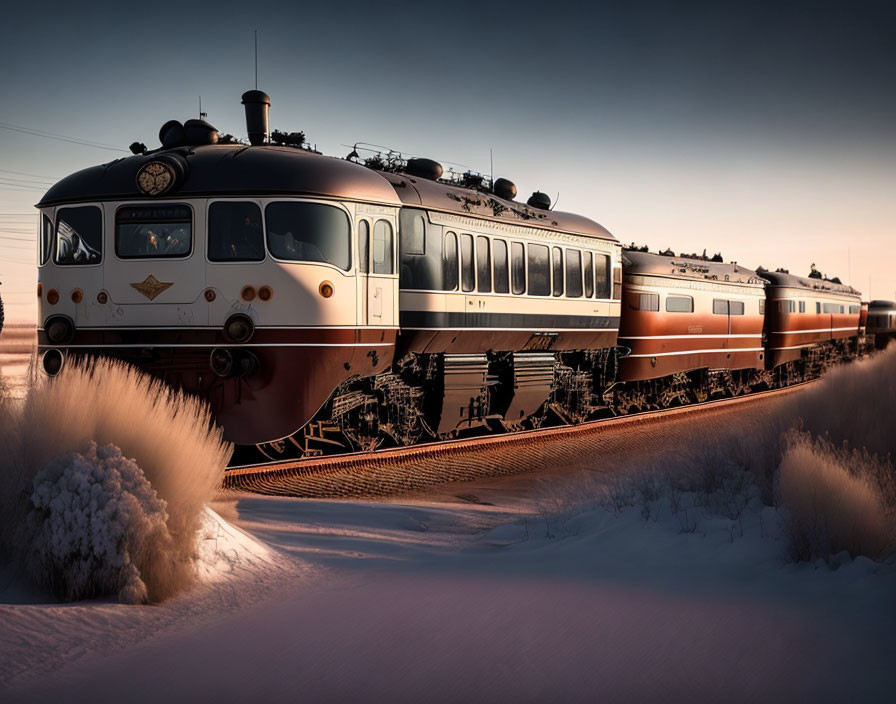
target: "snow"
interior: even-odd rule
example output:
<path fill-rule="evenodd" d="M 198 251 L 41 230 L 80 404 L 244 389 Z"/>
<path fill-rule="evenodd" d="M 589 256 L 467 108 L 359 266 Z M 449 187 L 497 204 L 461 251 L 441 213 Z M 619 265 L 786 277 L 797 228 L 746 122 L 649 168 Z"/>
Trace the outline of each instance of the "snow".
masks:
<path fill-rule="evenodd" d="M 557 512 L 545 503 L 534 481 L 515 479 L 511 492 L 499 481 L 444 488 L 426 498 L 376 503 L 237 496 L 206 513 L 200 546 L 203 580 L 196 591 L 150 608 L 93 602 L 65 606 L 16 602 L 14 575 L 0 579 L 0 687 L 6 701 L 137 701 L 177 700 L 342 701 L 433 701 L 755 700 L 886 701 L 896 682 L 892 628 L 896 621 L 896 564 L 839 558 L 835 565 L 788 562 L 779 517 L 753 497 L 737 520 L 699 512 L 683 524 L 681 511 L 697 512 L 695 496 L 658 498 L 645 505 L 613 508 L 600 501 Z"/>

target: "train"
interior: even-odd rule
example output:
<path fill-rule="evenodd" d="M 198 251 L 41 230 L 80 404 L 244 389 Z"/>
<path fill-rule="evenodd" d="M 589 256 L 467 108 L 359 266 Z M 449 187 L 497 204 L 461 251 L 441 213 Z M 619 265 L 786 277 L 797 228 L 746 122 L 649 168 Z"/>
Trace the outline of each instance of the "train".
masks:
<path fill-rule="evenodd" d="M 269 95 L 257 90 L 243 94 L 249 143 L 223 138 L 206 120 L 169 121 L 161 128 L 159 149 L 134 142 L 132 155 L 79 171 L 55 183 L 40 200 L 38 345 L 43 371 L 57 376 L 72 358 L 103 356 L 122 360 L 207 401 L 229 441 L 271 459 L 314 457 L 581 422 L 784 386 L 815 377 L 828 366 L 862 355 L 870 345 L 864 326 L 867 308 L 857 290 L 833 280 L 746 267 L 714 258 L 624 247 L 606 228 L 585 217 L 552 209 L 550 197 L 539 191 L 521 203 L 511 180 L 443 170 L 437 161 L 389 154 L 362 160 L 355 148 L 346 159 L 323 155 L 301 143 L 274 143 L 268 125 Z"/>

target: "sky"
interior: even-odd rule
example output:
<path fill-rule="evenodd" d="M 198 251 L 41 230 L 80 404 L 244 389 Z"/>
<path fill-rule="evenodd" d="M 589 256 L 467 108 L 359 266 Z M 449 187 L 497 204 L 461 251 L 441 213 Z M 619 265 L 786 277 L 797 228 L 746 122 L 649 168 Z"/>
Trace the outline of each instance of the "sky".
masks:
<path fill-rule="evenodd" d="M 323 153 L 344 157 L 356 141 L 368 142 L 489 174 L 514 180 L 524 201 L 534 189 L 548 193 L 560 209 L 584 214 L 606 226 L 620 241 L 690 252 L 706 249 L 750 267 L 784 268 L 805 275 L 813 262 L 826 274 L 843 278 L 872 298 L 896 298 L 896 63 L 896 4 L 888 0 L 715 2 L 457 3 L 317 2 L 294 3 L 148 3 L 135 10 L 123 3 L 23 3 L 5 10 L 0 32 L 0 287 L 10 318 L 31 319 L 35 316 L 36 203 L 54 179 L 125 154 L 132 140 L 158 147 L 158 128 L 167 120 L 197 117 L 199 96 L 209 121 L 222 131 L 246 135 L 240 93 L 255 86 L 253 31 L 258 31 L 258 87 L 272 96 L 271 127 L 288 131 L 302 130 Z M 18 131 L 22 128 L 74 139 L 65 141 Z"/>

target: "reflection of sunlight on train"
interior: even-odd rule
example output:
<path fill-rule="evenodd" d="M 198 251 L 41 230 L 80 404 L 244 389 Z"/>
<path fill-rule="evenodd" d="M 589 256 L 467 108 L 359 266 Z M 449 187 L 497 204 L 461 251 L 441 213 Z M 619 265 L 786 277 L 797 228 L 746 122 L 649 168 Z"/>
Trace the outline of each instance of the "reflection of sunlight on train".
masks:
<path fill-rule="evenodd" d="M 209 401 L 228 438 L 276 457 L 323 454 L 568 423 L 775 387 L 819 374 L 824 366 L 860 353 L 859 293 L 831 281 L 790 277 L 767 286 L 766 273 L 702 257 L 627 251 L 601 225 L 580 216 L 554 211 L 543 192 L 518 203 L 513 183 L 472 174 L 443 174 L 441 165 L 428 159 L 404 159 L 392 152 L 360 162 L 357 148 L 345 159 L 326 157 L 300 146 L 276 146 L 267 139 L 268 96 L 256 90 L 243 95 L 251 144 L 217 144 L 219 134 L 204 121 L 167 122 L 160 133 L 162 148 L 149 152 L 135 142 L 134 156 L 76 173 L 53 186 L 41 201 L 40 306 L 42 367 L 58 374 L 69 355 L 101 354 L 125 360 Z"/>

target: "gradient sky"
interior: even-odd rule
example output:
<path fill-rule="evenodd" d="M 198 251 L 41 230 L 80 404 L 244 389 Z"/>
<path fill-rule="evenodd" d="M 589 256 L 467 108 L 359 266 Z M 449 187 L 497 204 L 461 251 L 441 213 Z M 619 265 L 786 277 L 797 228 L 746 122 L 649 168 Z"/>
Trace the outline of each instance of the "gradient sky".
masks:
<path fill-rule="evenodd" d="M 604 225 L 621 240 L 681 251 L 716 251 L 747 266 L 785 267 L 805 275 L 811 264 L 852 284 L 873 298 L 896 298 L 896 40 L 896 2 L 880 0 L 817 2 L 690 2 L 393 3 L 378 2 L 218 3 L 195 8 L 183 3 L 148 3 L 136 11 L 120 3 L 27 3 L 5 10 L 0 33 L 0 122 L 122 148 L 137 139 L 155 148 L 163 121 L 197 116 L 199 94 L 210 122 L 223 131 L 245 135 L 240 93 L 254 86 L 253 29 L 259 35 L 259 87 L 272 95 L 271 127 L 302 131 L 326 154 L 344 156 L 353 142 L 367 141 L 489 173 L 489 149 L 493 150 L 495 174 L 515 180 L 523 201 L 535 188 L 559 197 L 558 209 L 583 213 Z M 34 316 L 36 211 L 32 207 L 52 179 L 125 153 L 30 135 L 0 127 L 0 289 L 12 318 Z"/>

